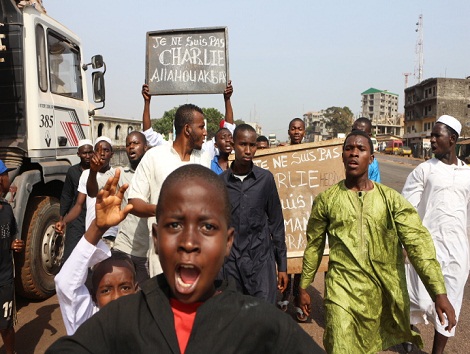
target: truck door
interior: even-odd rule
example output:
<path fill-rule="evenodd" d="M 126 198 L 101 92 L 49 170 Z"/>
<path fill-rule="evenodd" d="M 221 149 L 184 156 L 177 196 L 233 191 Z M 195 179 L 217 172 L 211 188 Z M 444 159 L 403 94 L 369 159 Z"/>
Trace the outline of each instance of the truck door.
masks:
<path fill-rule="evenodd" d="M 36 27 L 36 38 L 39 86 L 38 105 L 38 116 L 36 121 L 32 123 L 37 125 L 39 134 L 29 138 L 30 148 L 36 149 L 36 157 L 50 157 L 63 158 L 67 155 L 75 155 L 79 140 L 88 138 L 88 107 L 84 100 L 86 90 L 83 86 L 80 47 L 70 39 L 61 34 L 58 30 L 39 24 Z"/>

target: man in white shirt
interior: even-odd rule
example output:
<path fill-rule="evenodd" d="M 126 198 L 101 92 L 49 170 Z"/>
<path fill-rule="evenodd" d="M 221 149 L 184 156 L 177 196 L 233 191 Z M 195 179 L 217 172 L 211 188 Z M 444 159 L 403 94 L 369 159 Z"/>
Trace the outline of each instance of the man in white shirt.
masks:
<path fill-rule="evenodd" d="M 162 184 L 166 177 L 177 168 L 183 165 L 191 163 L 200 164 L 210 169 L 211 158 L 209 154 L 201 150 L 206 134 L 204 118 L 202 110 L 197 106 L 190 104 L 186 104 L 179 107 L 175 115 L 175 139 L 172 145 L 164 144 L 150 149 L 144 156 L 135 172 L 131 185 L 128 197 L 129 202 L 134 207 L 132 213 L 137 216 L 151 218 L 150 222 L 155 222 L 155 216 L 156 206 Z M 149 252 L 149 269 L 150 277 L 161 273 L 161 269 L 158 258 L 151 242 L 151 248 Z"/>
<path fill-rule="evenodd" d="M 461 309 L 465 285 L 470 271 L 468 229 L 470 225 L 470 168 L 462 161 L 457 158 L 455 149 L 461 129 L 461 123 L 452 116 L 444 115 L 439 118 L 433 128 L 431 135 L 431 147 L 435 157 L 417 166 L 407 178 L 402 194 L 417 210 L 422 220 L 423 224 L 429 231 L 433 239 L 436 250 L 437 257 L 443 273 L 448 297 L 455 310 L 457 320 Z M 432 352 L 438 354 L 443 352 L 448 339 L 455 335 L 455 326 L 450 333 L 445 330 L 446 324 L 441 324 L 434 308 L 434 304 L 412 266 L 407 263 L 407 282 L 410 299 L 410 323 L 414 324 L 431 321 L 435 328 L 434 342 Z"/>
<path fill-rule="evenodd" d="M 125 254 L 131 259 L 136 271 L 136 279 L 139 284 L 149 278 L 148 263 L 148 253 L 150 241 L 148 236 L 150 232 L 146 218 L 140 218 L 134 215 L 130 214 L 120 223 L 113 250 L 121 252 Z M 122 169 L 120 176 L 119 185 L 121 186 L 125 184 L 131 185 L 132 179 L 139 164 L 147 150 L 147 142 L 143 133 L 136 131 L 132 131 L 126 138 L 126 153 L 130 163 Z M 128 190 L 123 197 L 123 207 L 128 204 Z"/>

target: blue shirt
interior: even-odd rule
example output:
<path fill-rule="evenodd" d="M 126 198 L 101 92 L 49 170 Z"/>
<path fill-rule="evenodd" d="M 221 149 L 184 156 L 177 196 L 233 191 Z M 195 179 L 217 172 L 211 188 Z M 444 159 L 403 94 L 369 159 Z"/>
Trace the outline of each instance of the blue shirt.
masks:
<path fill-rule="evenodd" d="M 369 165 L 368 173 L 368 177 L 369 179 L 378 183 L 381 183 L 380 173 L 379 166 L 377 159 L 374 158 L 373 162 Z"/>
<path fill-rule="evenodd" d="M 218 162 L 218 156 L 216 155 L 211 161 L 211 170 L 218 174 L 219 175 L 223 173 L 224 171 L 220 166 Z"/>

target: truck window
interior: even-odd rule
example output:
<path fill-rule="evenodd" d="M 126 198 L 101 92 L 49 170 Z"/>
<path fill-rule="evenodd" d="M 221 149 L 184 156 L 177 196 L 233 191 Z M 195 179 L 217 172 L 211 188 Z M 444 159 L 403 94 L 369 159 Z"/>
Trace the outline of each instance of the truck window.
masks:
<path fill-rule="evenodd" d="M 47 38 L 49 58 L 49 75 L 51 92 L 61 95 L 78 99 L 83 99 L 82 83 L 81 78 L 80 55 L 78 48 L 61 39 L 59 36 L 54 35 L 49 29 Z"/>
<path fill-rule="evenodd" d="M 36 54 L 37 58 L 38 80 L 38 84 L 41 91 L 46 92 L 48 88 L 46 59 L 45 38 L 44 28 L 38 24 L 36 27 Z"/>

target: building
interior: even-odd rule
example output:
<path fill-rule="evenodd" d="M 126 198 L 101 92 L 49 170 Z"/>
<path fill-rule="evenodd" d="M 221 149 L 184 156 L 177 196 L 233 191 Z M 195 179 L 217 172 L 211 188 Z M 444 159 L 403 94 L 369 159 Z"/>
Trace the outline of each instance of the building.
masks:
<path fill-rule="evenodd" d="M 319 111 L 311 111 L 303 114 L 303 120 L 305 124 L 306 132 L 306 137 L 307 141 L 311 142 L 315 142 L 325 140 L 331 138 L 331 134 L 326 127 L 326 120 L 324 116 L 325 110 Z"/>
<path fill-rule="evenodd" d="M 401 136 L 403 135 L 403 121 L 402 117 L 398 112 L 398 103 L 399 95 L 385 90 L 380 90 L 373 88 L 369 88 L 369 89 L 361 93 L 362 99 L 362 116 L 370 119 L 372 123 L 373 133 L 377 138 L 388 135 Z"/>
<path fill-rule="evenodd" d="M 423 148 L 423 142 L 425 147 L 429 140 L 433 125 L 440 116 L 446 114 L 453 116 L 461 121 L 463 128 L 461 134 L 462 137 L 468 136 L 470 131 L 470 77 L 465 79 L 445 78 L 430 78 L 405 89 L 405 131 L 403 137 L 407 145 L 411 147 L 415 156 L 423 156 L 426 152 Z"/>
<path fill-rule="evenodd" d="M 142 123 L 140 120 L 136 120 L 132 119 L 106 116 L 95 115 L 93 118 L 92 137 L 93 141 L 100 136 L 104 136 L 109 137 L 112 141 L 114 146 L 121 146 L 125 147 L 125 140 L 128 134 L 134 130 L 141 131 Z"/>
<path fill-rule="evenodd" d="M 260 125 L 256 122 L 247 122 L 245 123 L 251 126 L 255 129 L 257 136 L 262 135 L 262 129 L 261 125 Z"/>

